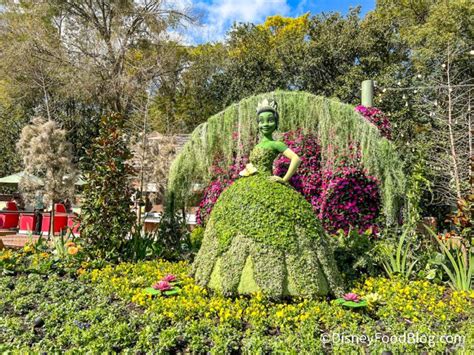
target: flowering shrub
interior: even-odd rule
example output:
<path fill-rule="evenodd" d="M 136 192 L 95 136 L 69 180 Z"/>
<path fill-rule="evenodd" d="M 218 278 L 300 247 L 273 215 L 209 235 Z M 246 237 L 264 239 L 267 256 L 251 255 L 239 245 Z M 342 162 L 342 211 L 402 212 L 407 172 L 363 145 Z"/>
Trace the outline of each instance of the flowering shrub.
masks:
<path fill-rule="evenodd" d="M 334 233 L 341 229 L 346 233 L 354 229 L 361 233 L 371 229 L 372 234 L 377 232 L 376 220 L 379 214 L 381 199 L 377 180 L 373 177 L 368 175 L 361 169 L 359 148 L 355 146 L 350 146 L 348 154 L 337 158 L 337 161 L 322 167 L 321 160 L 321 148 L 316 136 L 312 134 L 304 134 L 300 130 L 284 133 L 283 140 L 287 146 L 300 156 L 301 163 L 297 171 L 290 180 L 290 184 L 310 202 L 317 217 L 321 220 L 324 227 L 329 233 Z M 204 197 L 201 202 L 197 214 L 197 221 L 199 225 L 204 225 L 222 191 L 233 183 L 238 176 L 238 172 L 243 169 L 248 160 L 244 158 L 241 162 L 236 162 L 227 170 L 217 166 L 213 166 L 213 179 L 204 192 Z M 285 174 L 289 166 L 290 160 L 282 155 L 275 161 L 274 174 L 280 176 Z"/>
<path fill-rule="evenodd" d="M 226 168 L 219 165 L 219 159 L 216 159 L 211 169 L 211 173 L 212 179 L 210 184 L 205 189 L 203 193 L 203 197 L 199 205 L 199 207 L 196 213 L 196 220 L 198 225 L 204 225 L 208 218 L 211 212 L 213 207 L 221 193 L 239 177 L 239 173 L 245 166 L 248 162 L 248 157 L 244 157 L 240 159 L 235 158 L 231 166 Z"/>
<path fill-rule="evenodd" d="M 391 131 L 392 133 L 391 125 L 387 117 L 380 109 L 373 107 L 366 107 L 362 105 L 358 106 L 354 109 L 370 122 L 376 126 L 380 131 L 381 135 L 388 139 L 391 139 Z"/>
<path fill-rule="evenodd" d="M 287 132 L 283 136 L 283 140 L 287 146 L 291 149 L 301 158 L 301 162 L 297 171 L 290 180 L 290 184 L 308 200 L 317 214 L 320 197 L 322 192 L 321 148 L 315 135 L 311 134 L 304 134 L 300 131 Z M 289 166 L 290 160 L 282 155 L 275 161 L 274 175 L 284 176 Z"/>
<path fill-rule="evenodd" d="M 377 232 L 377 227 L 375 223 L 380 211 L 380 194 L 377 181 L 374 177 L 365 175 L 363 171 L 358 168 L 352 167 L 340 167 L 335 172 L 329 171 L 325 171 L 322 185 L 322 193 L 318 201 L 318 216 L 322 222 L 324 227 L 328 232 L 333 233 L 341 229 L 346 233 L 351 229 L 356 229 L 360 234 L 370 229 L 373 234 Z"/>

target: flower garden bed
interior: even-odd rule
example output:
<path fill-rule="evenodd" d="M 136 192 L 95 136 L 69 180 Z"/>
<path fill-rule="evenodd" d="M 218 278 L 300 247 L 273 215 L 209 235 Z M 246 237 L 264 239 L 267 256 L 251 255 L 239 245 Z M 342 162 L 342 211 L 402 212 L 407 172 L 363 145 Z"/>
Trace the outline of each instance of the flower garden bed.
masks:
<path fill-rule="evenodd" d="M 395 353 L 434 352 L 462 350 L 467 352 L 474 347 L 474 291 L 455 291 L 428 281 L 409 281 L 400 279 L 368 278 L 360 281 L 352 291 L 368 303 L 366 307 L 352 308 L 338 304 L 337 300 L 309 300 L 297 299 L 275 302 L 257 294 L 252 297 L 227 298 L 213 294 L 195 284 L 189 273 L 189 265 L 184 262 L 147 261 L 134 264 L 127 263 L 90 270 L 80 269 L 80 273 L 59 276 L 55 273 L 27 272 L 0 276 L 0 306 L 2 317 L 0 321 L 0 351 L 117 351 L 219 353 L 255 353 L 259 352 L 306 353 L 331 352 L 345 354 L 351 351 L 380 353 L 387 350 Z M 174 295 L 152 295 L 147 292 L 148 288 L 171 273 L 179 283 L 179 293 Z M 0 258 L 12 257 L 10 252 L 1 252 Z M 351 339 L 342 337 L 349 335 L 360 337 Z"/>

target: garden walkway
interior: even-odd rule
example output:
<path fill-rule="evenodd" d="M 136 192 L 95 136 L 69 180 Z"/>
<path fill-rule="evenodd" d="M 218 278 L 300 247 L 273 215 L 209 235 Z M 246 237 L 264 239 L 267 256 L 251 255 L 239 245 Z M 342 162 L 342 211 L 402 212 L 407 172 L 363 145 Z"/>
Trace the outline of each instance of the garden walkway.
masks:
<path fill-rule="evenodd" d="M 7 248 L 21 248 L 27 243 L 33 241 L 33 242 L 37 242 L 40 236 L 36 235 L 31 236 L 11 234 L 13 232 L 9 231 L 10 234 L 5 235 L 3 233 L 5 232 L 0 230 L 0 239 L 3 243 L 3 245 Z"/>

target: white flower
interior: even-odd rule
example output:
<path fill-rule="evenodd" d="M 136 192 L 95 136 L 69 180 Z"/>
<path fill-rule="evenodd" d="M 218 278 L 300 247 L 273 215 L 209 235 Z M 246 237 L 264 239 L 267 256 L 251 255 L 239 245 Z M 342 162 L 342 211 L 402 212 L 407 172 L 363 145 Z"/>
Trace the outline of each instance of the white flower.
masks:
<path fill-rule="evenodd" d="M 250 163 L 246 165 L 245 169 L 240 172 L 239 173 L 240 176 L 246 177 L 254 174 L 257 172 L 257 168 L 251 163 Z"/>

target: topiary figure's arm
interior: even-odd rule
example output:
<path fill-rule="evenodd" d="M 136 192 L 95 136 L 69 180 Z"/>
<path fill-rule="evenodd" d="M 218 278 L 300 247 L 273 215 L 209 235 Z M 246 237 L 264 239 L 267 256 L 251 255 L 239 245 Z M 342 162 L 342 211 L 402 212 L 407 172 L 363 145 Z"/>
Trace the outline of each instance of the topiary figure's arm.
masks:
<path fill-rule="evenodd" d="M 284 177 L 282 178 L 278 176 L 273 176 L 270 178 L 274 181 L 281 182 L 288 182 L 295 173 L 299 166 L 301 162 L 301 160 L 298 155 L 288 148 L 286 148 L 283 152 L 282 154 L 289 159 L 290 159 L 290 164 L 288 169 Z"/>
<path fill-rule="evenodd" d="M 289 159 L 290 159 L 290 164 L 288 169 L 287 172 L 283 178 L 284 182 L 288 182 L 295 173 L 301 162 L 301 160 L 298 155 L 288 148 L 283 153 L 283 155 Z"/>

